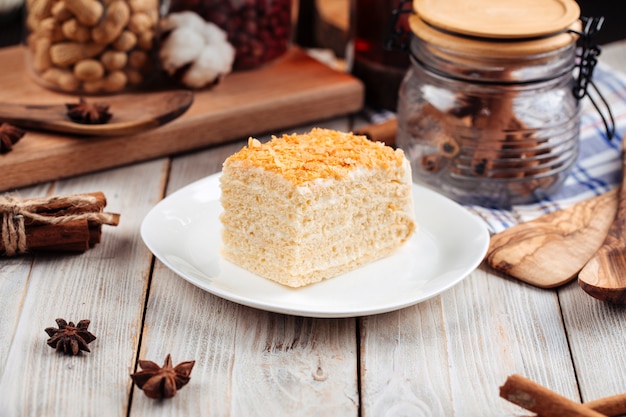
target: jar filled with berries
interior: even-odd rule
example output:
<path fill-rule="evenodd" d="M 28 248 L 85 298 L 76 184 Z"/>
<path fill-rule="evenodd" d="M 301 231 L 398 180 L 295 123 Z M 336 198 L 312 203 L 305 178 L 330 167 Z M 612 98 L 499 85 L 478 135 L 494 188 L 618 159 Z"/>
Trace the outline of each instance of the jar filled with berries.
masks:
<path fill-rule="evenodd" d="M 292 18 L 292 0 L 224 0 L 220 1 L 198 0 L 171 0 L 168 9 L 169 13 L 185 11 L 192 11 L 196 13 L 208 22 L 214 23 L 227 33 L 228 40 L 236 50 L 235 60 L 233 70 L 247 70 L 257 68 L 271 62 L 287 52 L 291 38 Z"/>

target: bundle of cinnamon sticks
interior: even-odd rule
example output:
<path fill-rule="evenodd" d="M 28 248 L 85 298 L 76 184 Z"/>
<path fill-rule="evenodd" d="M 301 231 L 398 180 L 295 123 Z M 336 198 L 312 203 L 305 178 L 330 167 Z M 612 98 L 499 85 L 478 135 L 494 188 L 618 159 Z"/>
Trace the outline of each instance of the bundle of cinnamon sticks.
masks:
<path fill-rule="evenodd" d="M 13 256 L 32 251 L 56 251 L 83 252 L 101 241 L 102 224 L 116 226 L 119 222 L 120 214 L 107 213 L 103 211 L 106 204 L 106 196 L 101 192 L 94 193 L 57 196 L 24 200 L 11 196 L 0 196 L 0 254 L 6 256 Z"/>

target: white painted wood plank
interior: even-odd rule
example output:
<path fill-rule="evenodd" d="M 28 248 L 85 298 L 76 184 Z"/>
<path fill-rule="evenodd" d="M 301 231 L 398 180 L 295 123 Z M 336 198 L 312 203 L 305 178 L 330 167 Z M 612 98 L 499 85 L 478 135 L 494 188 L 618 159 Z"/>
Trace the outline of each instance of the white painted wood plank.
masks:
<path fill-rule="evenodd" d="M 0 376 L 4 371 L 9 350 L 18 322 L 24 299 L 28 286 L 33 255 L 25 255 L 21 256 L 8 258 L 0 258 Z M 3 195 L 11 195 L 21 198 L 38 197 L 45 196 L 51 184 L 43 184 L 38 186 L 21 189 L 18 193 L 3 193 Z"/>
<path fill-rule="evenodd" d="M 175 362 L 193 359 L 197 360 L 189 384 L 180 391 L 174 399 L 160 403 L 149 399 L 138 390 L 134 389 L 131 416 L 193 415 L 198 416 L 280 416 L 284 415 L 311 416 L 331 415 L 336 416 L 356 416 L 358 412 L 356 319 L 323 320 L 275 314 L 241 306 L 214 296 L 198 289 L 174 274 L 157 261 L 151 285 L 140 357 L 161 362 L 167 353 L 171 353 Z M 174 159 L 168 189 L 168 194 L 191 182 L 220 170 L 224 158 L 243 147 L 244 141 Z M 345 119 L 341 122 L 331 121 L 324 126 L 347 129 Z M 297 131 L 309 130 L 305 126 Z"/>
<path fill-rule="evenodd" d="M 363 417 L 380 416 L 382 411 L 392 409 L 399 415 L 434 416 L 480 416 L 529 415 L 526 411 L 499 398 L 499 388 L 510 374 L 517 373 L 532 379 L 573 399 L 577 399 L 576 382 L 561 319 L 556 294 L 494 275 L 482 269 L 478 269 L 462 282 L 434 299 L 400 311 L 362 319 L 361 326 L 362 335 L 361 366 Z"/>
<path fill-rule="evenodd" d="M 358 398 L 356 368 L 357 356 L 355 319 L 327 320 L 296 317 L 278 314 L 261 313 L 247 307 L 239 317 L 232 377 L 233 387 L 233 416 L 312 416 L 358 416 Z"/>
<path fill-rule="evenodd" d="M 581 289 L 575 281 L 560 291 L 561 306 L 573 356 L 582 397 L 585 402 L 612 395 L 626 393 L 626 311 L 623 306 L 617 306 L 602 302 L 590 296 Z"/>
<path fill-rule="evenodd" d="M 108 200 L 107 211 L 121 213 L 121 221 L 118 227 L 103 226 L 102 242 L 82 255 L 38 255 L 34 263 L 15 336 L 12 341 L 5 370 L 0 379 L 0 409 L 7 417 L 20 416 L 122 416 L 126 414 L 131 383 L 129 375 L 134 366 L 140 333 L 145 294 L 151 261 L 151 254 L 140 241 L 139 226 L 144 215 L 162 196 L 165 160 L 151 162 L 60 182 L 53 193 L 62 195 L 103 190 Z M 90 344 L 91 353 L 73 357 L 60 355 L 46 345 L 47 336 L 43 329 L 56 326 L 55 321 L 57 317 L 76 322 L 82 319 L 91 319 L 90 329 L 98 338 Z"/>

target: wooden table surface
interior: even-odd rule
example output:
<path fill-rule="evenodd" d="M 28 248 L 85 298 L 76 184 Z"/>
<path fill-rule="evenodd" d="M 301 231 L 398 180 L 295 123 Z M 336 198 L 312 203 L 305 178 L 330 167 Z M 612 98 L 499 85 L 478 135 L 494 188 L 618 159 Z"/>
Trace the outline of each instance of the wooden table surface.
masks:
<path fill-rule="evenodd" d="M 138 234 L 143 217 L 165 196 L 198 179 L 219 171 L 224 159 L 243 145 L 243 140 L 177 156 L 158 159 L 17 190 L 22 197 L 104 191 L 108 201 L 106 211 L 122 214 L 119 227 L 104 227 L 102 242 L 82 255 L 33 255 L 0 259 L 0 417 L 45 416 L 374 416 L 526 416 L 532 414 L 500 398 L 499 388 L 511 374 L 521 374 L 573 400 L 586 401 L 626 392 L 626 309 L 599 302 L 583 292 L 575 282 L 553 290 L 539 289 L 480 267 L 459 284 L 428 301 L 390 313 L 355 318 L 327 319 L 299 317 L 257 310 L 215 297 L 180 278 L 152 256 Z M 190 382 L 172 399 L 161 401 L 151 400 L 133 385 L 129 375 L 137 369 L 138 358 L 162 363 L 168 352 L 175 363 L 196 360 Z M 55 327 L 56 317 L 76 322 L 87 318 L 97 339 L 89 345 L 91 352 L 76 356 L 62 356 L 46 345 L 45 327 Z M 317 122 L 313 125 L 345 130 L 352 128 L 350 116 Z M 312 126 L 302 126 L 291 131 L 306 131 Z"/>

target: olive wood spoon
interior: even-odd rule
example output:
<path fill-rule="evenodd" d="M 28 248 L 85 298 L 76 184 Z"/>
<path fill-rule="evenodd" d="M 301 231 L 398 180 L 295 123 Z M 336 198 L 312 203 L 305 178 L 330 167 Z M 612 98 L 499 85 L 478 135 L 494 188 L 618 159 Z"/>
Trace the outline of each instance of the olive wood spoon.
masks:
<path fill-rule="evenodd" d="M 626 168 L 623 168 L 622 183 L 619 192 L 618 206 L 615 218 L 601 247 L 582 269 L 578 276 L 579 285 L 586 292 L 597 299 L 615 304 L 626 304 L 626 298 L 626 180 Z M 626 167 L 626 134 L 622 139 L 622 155 L 623 167 Z"/>
<path fill-rule="evenodd" d="M 78 104 L 78 97 L 60 104 L 28 104 L 0 103 L 0 122 L 5 122 L 20 127 L 78 135 L 99 136 L 130 135 L 163 125 L 175 119 L 184 113 L 192 104 L 194 97 L 193 91 L 183 90 L 174 90 L 151 93 L 139 93 L 86 98 L 86 103 L 105 103 L 109 105 L 109 111 L 113 117 L 105 124 L 86 124 L 74 122 L 67 117 L 66 103 Z"/>
<path fill-rule="evenodd" d="M 543 288 L 553 288 L 571 281 L 600 247 L 606 236 L 617 209 L 617 189 L 575 204 L 567 208 L 541 216 L 533 220 L 516 225 L 492 236 L 485 260 L 490 267 L 527 283 Z"/>

